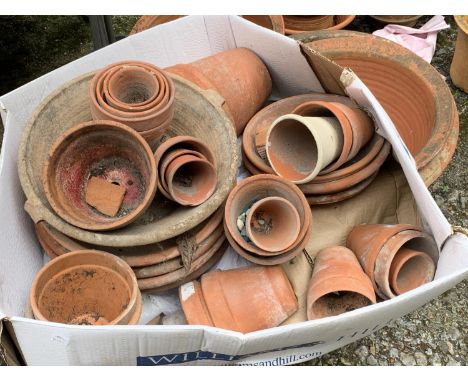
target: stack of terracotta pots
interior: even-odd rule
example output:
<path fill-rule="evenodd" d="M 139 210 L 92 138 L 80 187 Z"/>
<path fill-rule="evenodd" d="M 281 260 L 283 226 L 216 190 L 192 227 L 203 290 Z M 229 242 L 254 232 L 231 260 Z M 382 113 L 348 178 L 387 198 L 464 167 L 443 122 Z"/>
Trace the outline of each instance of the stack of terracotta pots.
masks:
<path fill-rule="evenodd" d="M 330 15 L 285 15 L 283 16 L 285 27 L 285 31 L 287 35 L 291 35 L 301 33 L 319 30 L 335 30 L 342 29 L 349 25 L 354 20 L 355 16 L 349 15 L 340 15 L 336 16 Z"/>
<path fill-rule="evenodd" d="M 216 188 L 217 181 L 216 168 L 216 163 L 213 153 L 201 140 L 188 136 L 179 136 L 169 139 L 159 146 L 155 153 L 156 163 L 158 170 L 159 180 L 158 187 L 162 194 L 169 199 L 174 201 L 181 205 L 188 206 L 195 206 L 204 202 L 212 195 Z"/>
<path fill-rule="evenodd" d="M 272 265 L 285 263 L 301 253 L 305 247 L 310 237 L 312 229 L 312 216 L 311 211 L 304 196 L 297 186 L 292 183 L 274 175 L 258 175 L 242 180 L 229 194 L 225 207 L 224 222 L 226 235 L 231 245 L 239 255 L 254 263 L 264 265 Z"/>
<path fill-rule="evenodd" d="M 258 56 L 250 50 L 245 48 L 238 48 L 219 53 L 188 64 L 179 64 L 165 69 L 169 72 L 178 75 L 192 82 L 203 89 L 211 89 L 219 93 L 225 100 L 223 108 L 234 125 L 237 135 L 241 135 L 246 124 L 251 118 L 263 105 L 271 93 L 272 87 L 272 81 L 267 68 Z"/>
<path fill-rule="evenodd" d="M 355 255 L 352 251 L 344 247 L 339 246 L 327 248 L 319 252 L 315 259 L 313 273 L 309 285 L 307 300 L 307 316 L 309 320 L 332 316 L 357 309 L 371 304 L 376 303 L 376 297 L 372 283 L 368 276 L 363 271 Z"/>
<path fill-rule="evenodd" d="M 356 226 L 350 233 L 347 240 L 347 245 L 356 255 L 362 267 L 371 280 L 377 294 L 383 299 L 389 299 L 432 281 L 435 273 L 435 267 L 438 257 L 437 245 L 431 236 L 424 232 L 419 227 L 403 224 L 391 225 L 372 224 Z"/>
<path fill-rule="evenodd" d="M 265 172 L 274 173 L 299 185 L 310 205 L 331 203 L 348 199 L 362 190 L 372 182 L 390 152 L 390 145 L 374 132 L 373 122 L 365 112 L 357 107 L 347 98 L 335 96 L 311 96 L 305 95 L 283 99 L 261 110 L 249 123 L 244 134 L 243 143 L 244 163 L 248 170 L 254 174 Z"/>
<path fill-rule="evenodd" d="M 279 266 L 269 267 L 262 267 L 256 266 L 223 271 L 216 271 L 207 273 L 203 275 L 200 282 L 195 281 L 181 286 L 179 290 L 180 301 L 188 323 L 192 325 L 206 325 L 246 333 L 269 328 L 276 327 L 297 311 L 298 307 L 298 302 L 290 283 L 284 271 Z"/>
<path fill-rule="evenodd" d="M 164 71 L 153 65 L 146 62 L 134 61 L 124 61 L 111 64 L 98 72 L 91 81 L 89 93 L 92 116 L 96 120 L 111 120 L 125 124 L 140 133 L 150 143 L 162 135 L 172 121 L 174 111 L 175 89 L 173 81 Z"/>
<path fill-rule="evenodd" d="M 30 296 L 30 303 L 35 318 L 37 319 L 69 324 L 88 325 L 136 324 L 140 317 L 142 306 L 142 300 L 135 276 L 130 268 L 125 262 L 106 252 L 87 250 L 83 250 L 69 253 L 51 261 L 39 271 L 33 283 Z"/>

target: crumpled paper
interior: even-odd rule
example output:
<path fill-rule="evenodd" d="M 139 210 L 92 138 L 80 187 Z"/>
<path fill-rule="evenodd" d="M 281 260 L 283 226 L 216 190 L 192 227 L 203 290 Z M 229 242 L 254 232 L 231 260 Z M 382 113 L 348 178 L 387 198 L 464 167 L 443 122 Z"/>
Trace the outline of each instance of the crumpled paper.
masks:
<path fill-rule="evenodd" d="M 412 51 L 426 61 L 430 63 L 435 51 L 438 31 L 446 29 L 450 27 L 445 21 L 443 16 L 438 15 L 433 17 L 419 29 L 394 24 L 390 24 L 385 27 L 372 33 L 374 35 L 388 39 L 403 46 Z"/>

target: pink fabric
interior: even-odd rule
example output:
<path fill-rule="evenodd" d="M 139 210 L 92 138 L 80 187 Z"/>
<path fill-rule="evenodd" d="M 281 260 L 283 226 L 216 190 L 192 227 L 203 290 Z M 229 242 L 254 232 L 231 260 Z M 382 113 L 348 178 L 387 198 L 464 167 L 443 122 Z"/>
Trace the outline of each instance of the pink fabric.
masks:
<path fill-rule="evenodd" d="M 412 51 L 430 63 L 435 51 L 438 31 L 449 28 L 450 27 L 445 21 L 443 16 L 435 16 L 419 29 L 393 24 L 388 24 L 385 28 L 373 32 L 373 35 L 379 36 L 388 39 L 401 45 Z"/>

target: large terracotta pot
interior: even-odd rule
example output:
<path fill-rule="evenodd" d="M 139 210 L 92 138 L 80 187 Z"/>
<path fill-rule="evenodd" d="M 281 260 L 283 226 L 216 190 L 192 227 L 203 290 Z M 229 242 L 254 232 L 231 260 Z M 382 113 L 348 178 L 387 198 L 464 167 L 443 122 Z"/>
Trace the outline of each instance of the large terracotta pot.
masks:
<path fill-rule="evenodd" d="M 416 250 L 430 256 L 431 262 L 423 261 L 418 262 L 419 266 L 424 266 L 423 270 L 410 266 L 406 267 L 401 277 L 405 278 L 404 285 L 416 287 L 432 280 L 435 272 L 435 264 L 438 258 L 438 250 L 434 239 L 422 231 L 419 227 L 403 224 L 392 225 L 374 224 L 362 224 L 353 228 L 347 239 L 347 245 L 356 255 L 362 267 L 371 280 L 378 295 L 383 299 L 394 298 L 395 294 L 390 285 L 390 270 L 395 257 L 397 261 L 402 256 L 399 251 L 405 248 Z M 421 277 L 421 270 L 425 277 Z M 408 287 L 402 287 L 406 291 Z M 394 264 L 394 275 L 396 266 Z M 397 266 L 401 269 L 402 265 Z"/>
<path fill-rule="evenodd" d="M 31 308 L 36 319 L 70 324 L 87 325 L 136 324 L 140 318 L 142 304 L 140 291 L 137 286 L 137 281 L 130 267 L 117 257 L 105 252 L 84 250 L 69 253 L 52 260 L 40 270 L 33 282 L 30 297 Z"/>
<path fill-rule="evenodd" d="M 464 92 L 468 93 L 468 72 L 467 68 L 468 56 L 468 15 L 462 16 L 454 16 L 456 22 L 458 26 L 458 32 L 455 50 L 450 69 L 450 75 L 453 82 L 457 87 L 461 88 Z"/>
<path fill-rule="evenodd" d="M 322 31 L 296 36 L 300 41 L 344 67 L 350 67 L 369 88 L 379 101 L 392 120 L 409 150 L 415 158 L 418 169 L 426 184 L 429 185 L 438 178 L 452 157 L 457 143 L 459 125 L 457 108 L 450 90 L 440 75 L 432 66 L 415 54 L 395 43 L 379 37 L 356 32 L 342 31 Z"/>
<path fill-rule="evenodd" d="M 272 81 L 267 68 L 258 56 L 250 50 L 245 48 L 238 48 L 225 51 L 188 64 L 179 64 L 165 69 L 172 73 L 177 74 L 195 83 L 203 89 L 212 89 L 218 92 L 225 100 L 225 109 L 228 115 L 232 120 L 236 129 L 237 135 L 241 134 L 245 126 L 250 119 L 262 106 L 272 91 Z"/>
<path fill-rule="evenodd" d="M 51 206 L 57 214 L 71 224 L 87 230 L 110 230 L 122 227 L 137 219 L 150 206 L 156 191 L 157 181 L 156 164 L 150 147 L 135 131 L 120 123 L 109 121 L 93 121 L 79 124 L 63 133 L 51 147 L 43 169 L 43 184 L 45 194 Z M 107 213 L 108 199 L 99 200 L 99 191 L 107 185 L 118 186 L 124 193 L 120 203 L 110 205 L 111 208 L 117 207 L 114 215 Z M 91 191 L 95 192 L 98 199 L 89 200 Z M 99 183 L 96 190 L 90 188 L 96 179 Z M 112 192 L 105 197 L 112 198 Z"/>
<path fill-rule="evenodd" d="M 277 326 L 297 311 L 298 307 L 297 299 L 285 273 L 280 266 L 270 267 L 260 267 L 256 266 L 222 271 L 216 271 L 207 273 L 202 276 L 200 284 L 196 282 L 182 285 L 179 290 L 180 301 L 188 323 L 192 325 L 206 325 L 246 333 L 252 332 Z"/>
<path fill-rule="evenodd" d="M 366 306 L 376 302 L 376 296 L 371 282 L 368 277 L 363 271 L 353 252 L 345 247 L 336 246 L 325 249 L 319 252 L 315 259 L 313 272 L 310 282 L 307 297 L 307 316 L 309 320 L 317 319 L 340 314 Z"/>

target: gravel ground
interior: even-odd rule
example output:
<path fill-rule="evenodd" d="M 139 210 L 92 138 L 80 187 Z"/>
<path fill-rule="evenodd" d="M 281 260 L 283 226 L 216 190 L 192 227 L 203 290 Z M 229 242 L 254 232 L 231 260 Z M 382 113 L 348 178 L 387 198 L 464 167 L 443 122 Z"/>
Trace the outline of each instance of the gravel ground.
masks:
<path fill-rule="evenodd" d="M 467 356 L 468 328 L 466 322 L 468 314 L 468 282 L 464 281 L 444 294 L 413 313 L 407 315 L 375 333 L 354 343 L 306 363 L 303 365 L 467 365 Z M 89 25 L 85 16 L 49 16 L 45 17 L 25 16 L 11 17 L 11 16 L 0 17 L 0 67 L 6 67 L 10 70 L 0 72 L 0 94 L 3 94 L 48 72 L 92 51 L 91 35 Z M 437 48 L 432 64 L 445 76 L 455 98 L 460 114 L 460 136 L 455 156 L 443 174 L 430 188 L 431 193 L 451 224 L 468 227 L 468 95 L 453 86 L 449 76 L 449 68 L 453 54 L 456 35 L 456 26 L 452 17 L 445 17 L 451 25 L 451 29 L 439 33 Z M 114 16 L 113 20 L 116 36 L 126 36 L 138 17 L 134 16 Z M 366 17 L 357 17 L 349 29 L 370 32 L 374 29 Z M 417 25 L 421 25 L 430 18 L 426 15 Z M 0 122 L 0 141 L 3 135 L 3 127 Z"/>

